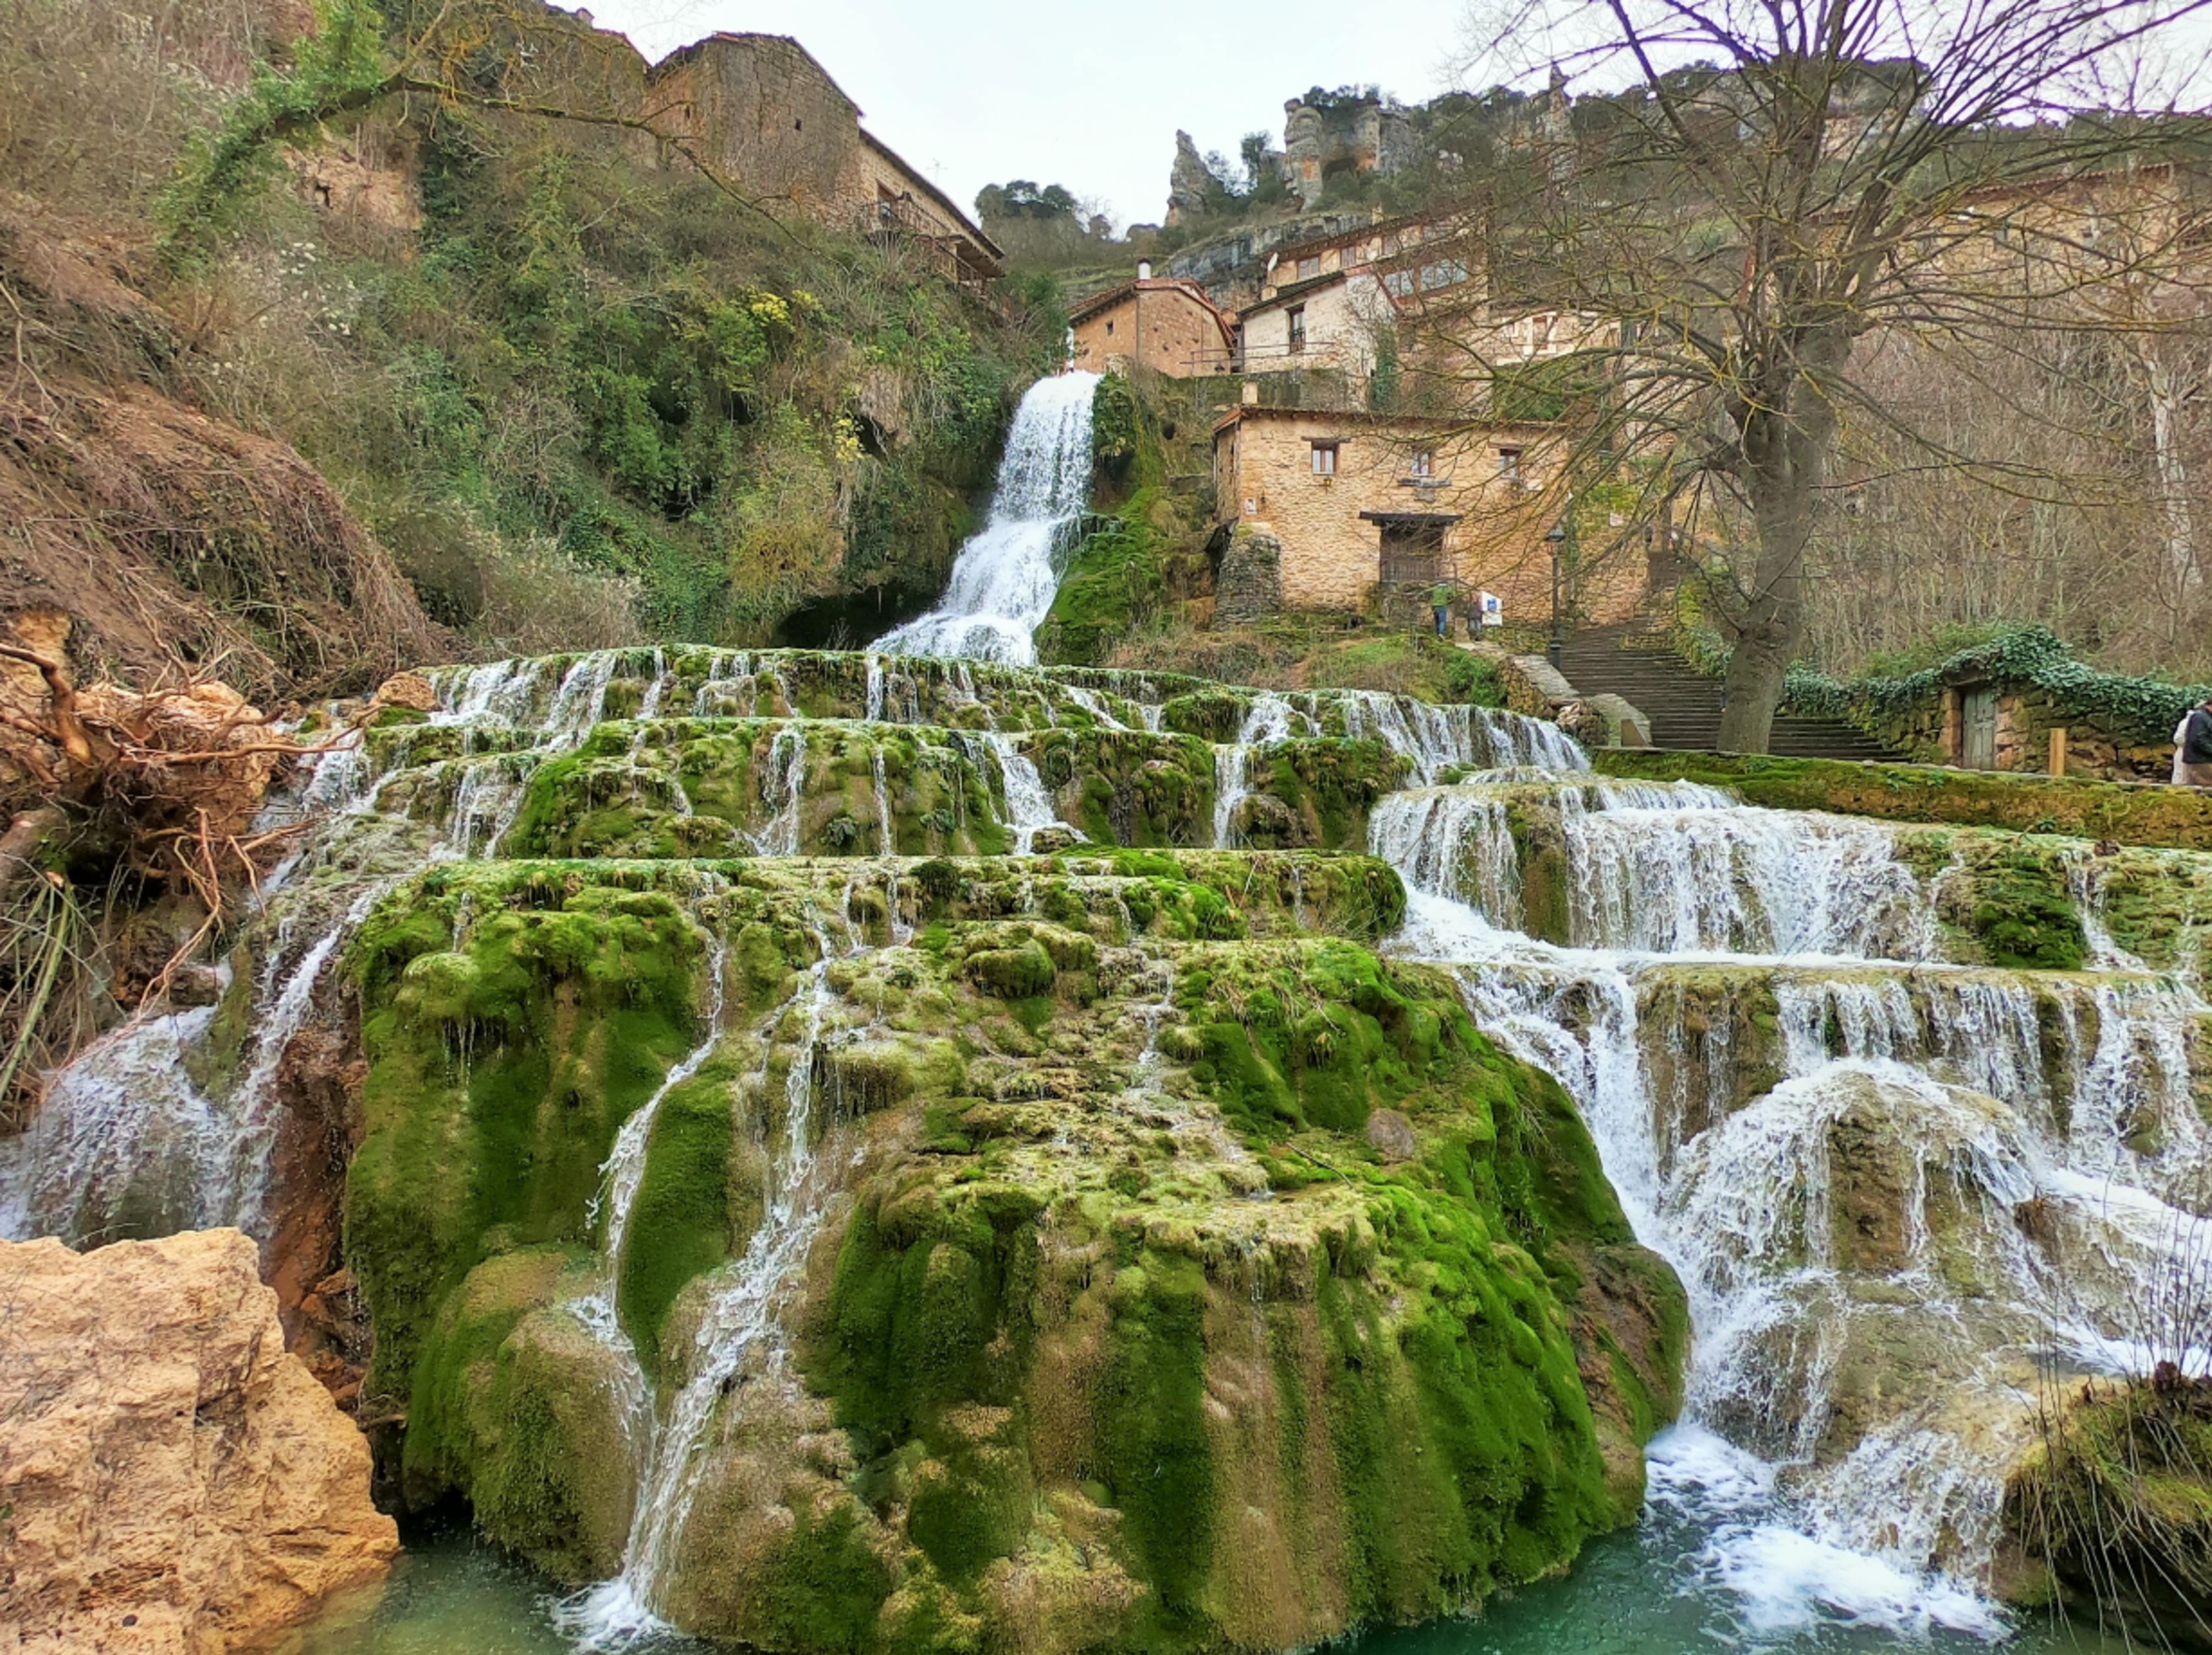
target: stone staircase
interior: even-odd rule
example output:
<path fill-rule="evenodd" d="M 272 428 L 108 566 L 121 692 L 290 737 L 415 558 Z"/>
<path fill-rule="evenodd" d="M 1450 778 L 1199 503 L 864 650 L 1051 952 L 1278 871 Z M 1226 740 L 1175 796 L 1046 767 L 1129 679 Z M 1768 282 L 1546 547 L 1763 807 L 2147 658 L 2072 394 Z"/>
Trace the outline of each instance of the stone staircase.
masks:
<path fill-rule="evenodd" d="M 1653 745 L 1665 750 L 1717 750 L 1722 715 L 1721 683 L 1699 674 L 1660 643 L 1643 623 L 1586 628 L 1570 636 L 1564 648 L 1561 672 L 1584 696 L 1611 693 L 1623 697 L 1649 719 Z M 1797 716 L 1777 716 L 1769 750 L 1775 756 L 1850 760 L 1883 760 L 1901 757 L 1869 734 L 1840 721 Z"/>

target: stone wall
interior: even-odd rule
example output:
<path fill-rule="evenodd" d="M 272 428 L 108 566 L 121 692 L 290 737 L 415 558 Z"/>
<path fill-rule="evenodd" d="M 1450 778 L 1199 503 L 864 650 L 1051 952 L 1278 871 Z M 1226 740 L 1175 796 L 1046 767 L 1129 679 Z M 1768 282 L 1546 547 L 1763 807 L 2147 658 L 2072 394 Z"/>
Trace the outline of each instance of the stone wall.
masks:
<path fill-rule="evenodd" d="M 1297 368 L 1331 368 L 1365 380 L 1373 367 L 1374 331 L 1349 280 L 1337 280 L 1279 296 L 1243 313 L 1239 322 L 1243 363 L 1249 371 L 1277 372 Z M 1304 311 L 1304 339 L 1301 350 L 1291 349 L 1290 310 L 1301 306 Z"/>
<path fill-rule="evenodd" d="M 1176 378 L 1226 374 L 1231 365 L 1231 355 L 1218 313 L 1203 298 L 1180 282 L 1159 281 L 1133 284 L 1103 307 L 1085 315 L 1073 324 L 1075 367 L 1101 373 L 1115 359 Z"/>
<path fill-rule="evenodd" d="M 1282 606 L 1279 540 L 1263 529 L 1240 522 L 1231 532 L 1217 571 L 1213 616 L 1216 624 L 1249 624 L 1279 612 Z"/>
<path fill-rule="evenodd" d="M 1264 529 L 1280 543 L 1281 602 L 1291 609 L 1364 610 L 1374 600 L 1381 576 L 1381 527 L 1363 512 L 1456 515 L 1445 534 L 1441 574 L 1468 592 L 1486 589 L 1505 598 L 1509 612 L 1522 617 L 1539 613 L 1548 603 L 1549 550 L 1542 536 L 1557 514 L 1556 465 L 1542 450 L 1553 434 L 1545 429 L 1501 428 L 1469 431 L 1459 422 L 1407 420 L 1362 413 L 1244 407 L 1216 430 L 1216 495 L 1223 518 Z M 1337 442 L 1337 469 L 1334 477 L 1314 474 L 1311 447 L 1316 441 Z M 1411 480 L 1415 453 L 1431 451 L 1433 477 L 1419 487 Z M 1521 448 L 1521 477 L 1501 476 L 1499 447 Z"/>
<path fill-rule="evenodd" d="M 2052 730 L 2067 731 L 2064 768 L 2069 776 L 2118 781 L 2166 782 L 2170 779 L 2172 747 L 2170 740 L 2146 743 L 2068 703 L 2064 697 L 2034 683 L 1995 682 L 1998 699 L 1994 767 L 1998 772 L 2050 774 Z M 1964 702 L 1968 692 L 1992 681 L 1965 678 L 1933 687 L 1902 707 L 1880 707 L 1863 696 L 1846 704 L 1845 718 L 1911 759 L 1928 764 L 1959 764 L 1964 758 Z"/>
<path fill-rule="evenodd" d="M 672 53 L 647 74 L 643 103 L 647 119 L 775 216 L 805 216 L 842 230 L 887 230 L 927 239 L 953 276 L 995 273 L 996 258 L 950 199 L 859 124 L 860 111 L 801 45 L 787 37 L 754 33 L 719 33 Z"/>
<path fill-rule="evenodd" d="M 739 180 L 771 210 L 784 201 L 799 212 L 827 220 L 842 220 L 866 198 L 855 198 L 864 169 L 857 109 L 797 42 L 778 35 L 724 35 L 713 36 L 673 53 L 650 73 L 648 92 L 657 125 L 680 135 L 726 178 Z"/>

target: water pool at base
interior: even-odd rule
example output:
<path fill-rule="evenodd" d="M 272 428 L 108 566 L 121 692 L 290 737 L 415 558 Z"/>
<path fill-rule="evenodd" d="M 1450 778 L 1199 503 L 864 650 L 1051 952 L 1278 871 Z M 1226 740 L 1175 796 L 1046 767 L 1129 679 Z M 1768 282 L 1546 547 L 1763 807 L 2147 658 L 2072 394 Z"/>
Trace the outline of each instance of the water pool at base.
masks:
<path fill-rule="evenodd" d="M 1493 1599 L 1479 1615 L 1369 1634 L 1328 1646 L 1334 1655 L 1860 1655 L 1910 1650 L 1933 1655 L 2130 1655 L 2143 1647 L 2087 1625 L 2019 1616 L 2008 1628 L 1985 1604 L 1917 1583 L 1867 1573 L 1867 1560 L 1834 1553 L 1792 1553 L 1785 1530 L 1734 1521 L 1669 1496 L 1662 1473 L 1639 1526 L 1591 1542 L 1569 1573 Z M 465 1526 L 452 1525 L 408 1535 L 409 1548 L 383 1591 L 339 1607 L 282 1655 L 577 1655 L 576 1645 L 554 1624 L 559 1591 L 524 1564 L 474 1540 Z M 713 1646 L 679 1638 L 625 1645 L 621 1655 L 712 1655 Z"/>

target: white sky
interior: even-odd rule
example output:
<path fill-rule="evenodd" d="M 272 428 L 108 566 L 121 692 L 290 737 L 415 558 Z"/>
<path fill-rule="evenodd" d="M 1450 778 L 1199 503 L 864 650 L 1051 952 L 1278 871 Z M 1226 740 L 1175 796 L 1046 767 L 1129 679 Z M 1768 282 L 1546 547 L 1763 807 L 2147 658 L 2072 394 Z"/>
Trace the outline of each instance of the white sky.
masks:
<path fill-rule="evenodd" d="M 1201 152 L 1218 149 L 1233 157 L 1243 133 L 1265 128 L 1280 147 L 1284 101 L 1314 86 L 1375 83 L 1407 101 L 1425 100 L 1453 82 L 1449 64 L 1461 35 L 1462 0 L 1277 0 L 1254 9 L 1172 0 L 583 0 L 599 27 L 626 32 L 650 61 L 715 30 L 789 34 L 800 41 L 862 110 L 869 130 L 967 207 L 983 185 L 1018 178 L 1065 185 L 1079 198 L 1102 198 L 1117 225 L 1163 219 L 1176 129 L 1190 131 Z"/>

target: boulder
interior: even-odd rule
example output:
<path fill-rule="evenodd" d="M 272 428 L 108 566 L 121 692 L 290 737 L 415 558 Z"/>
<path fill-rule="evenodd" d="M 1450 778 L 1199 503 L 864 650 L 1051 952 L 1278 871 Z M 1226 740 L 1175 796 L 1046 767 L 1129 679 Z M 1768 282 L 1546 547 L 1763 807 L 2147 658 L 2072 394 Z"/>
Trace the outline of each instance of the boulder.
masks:
<path fill-rule="evenodd" d="M 375 692 L 374 702 L 377 705 L 427 713 L 436 710 L 439 703 L 436 690 L 426 676 L 417 672 L 410 671 L 396 674 L 386 679 Z"/>
<path fill-rule="evenodd" d="M 301 1360 L 285 1351 L 275 1294 L 258 1280 L 256 1244 L 237 1230 L 210 1230 L 76 1254 L 55 1239 L 0 1244 L 0 1566 L 10 1655 L 223 1655 L 264 1647 L 339 1591 L 378 1582 L 398 1549 L 395 1524 L 371 1505 L 369 1446 Z"/>

